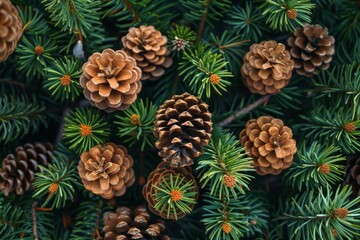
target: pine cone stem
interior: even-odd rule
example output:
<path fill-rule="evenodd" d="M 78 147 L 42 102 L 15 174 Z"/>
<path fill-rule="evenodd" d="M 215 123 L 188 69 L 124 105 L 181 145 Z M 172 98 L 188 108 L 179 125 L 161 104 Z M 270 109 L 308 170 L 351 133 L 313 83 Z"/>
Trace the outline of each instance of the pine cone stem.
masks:
<path fill-rule="evenodd" d="M 261 104 L 265 103 L 270 99 L 270 95 L 266 95 L 264 96 L 253 103 L 243 108 L 226 118 L 218 124 L 221 127 L 223 127 L 229 124 L 235 120 L 237 118 L 243 115 L 245 115 L 249 113 L 253 110 L 260 106 Z"/>

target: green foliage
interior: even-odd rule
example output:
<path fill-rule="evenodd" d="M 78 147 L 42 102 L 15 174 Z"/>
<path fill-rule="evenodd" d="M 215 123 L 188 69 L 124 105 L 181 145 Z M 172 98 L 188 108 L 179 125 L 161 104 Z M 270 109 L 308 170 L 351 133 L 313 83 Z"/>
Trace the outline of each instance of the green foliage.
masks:
<path fill-rule="evenodd" d="M 48 167 L 40 166 L 42 173 L 36 173 L 36 176 L 33 185 L 35 189 L 32 197 L 40 200 L 45 199 L 44 204 L 43 202 L 42 207 L 47 207 L 50 205 L 50 209 L 59 208 L 63 208 L 68 201 L 72 201 L 74 197 L 75 192 L 75 188 L 81 186 L 78 182 L 78 174 L 74 164 L 71 163 L 67 164 L 68 158 L 64 155 L 58 155 L 53 158 L 54 165 L 50 163 Z"/>
<path fill-rule="evenodd" d="M 192 210 L 190 205 L 197 203 L 195 198 L 198 193 L 196 187 L 194 180 L 186 181 L 185 177 L 180 174 L 175 175 L 174 177 L 171 173 L 169 179 L 162 178 L 164 179 L 160 182 L 158 186 L 153 185 L 153 187 L 157 189 L 157 191 L 154 195 L 155 206 L 154 207 L 157 211 L 162 212 L 166 211 L 168 219 L 172 213 L 177 221 L 177 210 L 179 210 L 183 213 L 190 213 Z M 180 192 L 182 197 L 176 201 L 172 199 L 172 192 L 174 191 Z"/>
<path fill-rule="evenodd" d="M 325 191 L 321 188 L 306 193 L 287 202 L 283 210 L 282 216 L 279 217 L 278 220 L 284 220 L 281 225 L 287 228 L 290 238 L 291 239 L 299 240 L 306 239 L 335 240 L 336 239 L 358 239 L 360 235 L 360 225 L 358 224 L 360 220 L 360 209 L 355 206 L 360 203 L 360 196 L 352 200 L 348 199 L 351 194 L 351 189 L 348 185 L 342 188 L 338 187 L 334 194 L 329 188 Z M 339 216 L 338 217 L 334 210 L 343 208 L 348 210 L 348 214 L 343 218 Z"/>
<path fill-rule="evenodd" d="M 99 110 L 92 108 L 77 108 L 73 111 L 71 111 L 65 119 L 65 121 L 63 137 L 67 145 L 78 154 L 80 154 L 88 150 L 96 145 L 103 143 L 107 141 L 110 135 L 110 127 L 108 122 Z"/>
<path fill-rule="evenodd" d="M 92 22 L 97 22 L 100 20 L 99 13 L 101 2 L 100 0 L 41 0 L 41 2 L 44 6 L 46 11 L 49 13 L 51 21 L 56 25 L 54 26 L 60 27 L 62 31 L 66 31 L 70 34 L 74 32 L 79 33 L 85 36 L 92 30 Z"/>
<path fill-rule="evenodd" d="M 179 51 L 183 51 L 189 47 L 193 45 L 196 39 L 196 33 L 193 31 L 192 31 L 190 27 L 183 25 L 176 25 L 174 29 L 173 27 L 168 33 L 169 44 L 170 46 L 168 47 L 172 47 L 172 51 L 176 50 Z M 180 50 L 177 48 L 176 43 L 180 41 L 183 41 L 184 43 L 184 49 L 180 49 Z"/>
<path fill-rule="evenodd" d="M 291 168 L 286 171 L 285 175 L 288 183 L 290 183 L 293 189 L 298 188 L 300 191 L 305 189 L 308 190 L 316 189 L 320 186 L 325 188 L 329 185 L 334 185 L 335 183 L 339 183 L 343 180 L 344 170 L 343 164 L 347 159 L 340 153 L 339 155 L 340 147 L 331 146 L 327 147 L 314 142 L 308 148 L 304 143 L 299 150 L 296 158 Z"/>
<path fill-rule="evenodd" d="M 248 230 L 248 222 L 246 221 L 245 216 L 240 209 L 241 199 L 227 199 L 223 198 L 221 202 L 219 199 L 208 196 L 204 201 L 205 203 L 203 207 L 205 212 L 201 221 L 205 224 L 206 233 L 209 237 L 209 239 L 220 239 L 224 240 L 239 239 L 239 237 L 244 237 L 244 233 Z M 223 225 L 225 224 L 230 225 L 231 229 L 230 233 L 225 233 L 223 230 Z"/>
<path fill-rule="evenodd" d="M 34 95 L 29 97 L 25 94 L 18 94 L 18 96 L 10 95 L 4 94 L 6 95 L 0 96 L 0 142 L 6 143 L 17 140 L 21 139 L 30 133 L 31 134 L 38 132 L 41 125 L 47 127 L 47 118 L 46 109 L 43 101 L 38 101 Z"/>
<path fill-rule="evenodd" d="M 266 31 L 265 22 L 263 17 L 260 11 L 253 5 L 252 1 L 247 1 L 244 8 L 240 7 L 241 6 L 234 5 L 227 15 L 229 19 L 225 21 L 238 35 L 242 35 L 242 39 L 249 39 L 253 42 L 259 42 L 259 41 L 263 35 L 263 32 Z"/>
<path fill-rule="evenodd" d="M 81 88 L 79 83 L 79 79 L 82 72 L 81 65 L 77 59 L 64 57 L 63 59 L 59 59 L 54 61 L 50 66 L 45 69 L 45 79 L 43 83 L 43 87 L 49 91 L 54 99 L 61 102 L 69 101 L 73 101 L 79 96 L 81 92 Z"/>
<path fill-rule="evenodd" d="M 0 208 L 0 236 L 1 236 L 8 239 L 14 239 L 20 236 L 19 234 L 18 236 L 16 230 L 21 221 L 25 216 L 25 212 L 18 206 L 13 206 L 9 203 L 5 203 L 1 201 Z"/>
<path fill-rule="evenodd" d="M 332 105 L 336 108 L 341 108 L 344 104 L 352 106 L 354 112 L 360 112 L 360 65 L 352 64 L 347 65 L 340 65 L 334 66 L 331 70 L 322 72 L 318 75 L 312 78 L 312 84 L 314 85 L 314 89 L 312 89 L 316 98 L 321 98 L 325 97 L 331 99 Z"/>
<path fill-rule="evenodd" d="M 220 199 L 225 196 L 227 198 L 237 198 L 238 193 L 245 194 L 245 189 L 249 189 L 248 185 L 252 177 L 246 173 L 253 171 L 251 166 L 252 160 L 249 156 L 248 158 L 244 148 L 240 146 L 239 141 L 233 134 L 224 134 L 217 140 L 212 139 L 209 144 L 204 149 L 204 154 L 199 157 L 197 170 L 198 170 L 202 187 L 209 186 L 210 190 L 209 194 Z M 234 177 L 235 182 L 234 187 L 227 186 L 224 179 L 229 176 Z"/>
<path fill-rule="evenodd" d="M 200 45 L 195 48 L 185 52 L 182 61 L 179 68 L 180 72 L 180 76 L 184 78 L 184 81 L 188 83 L 190 88 L 195 94 L 201 97 L 205 94 L 207 98 L 210 98 L 212 93 L 215 92 L 221 96 L 221 91 L 226 91 L 226 87 L 232 83 L 225 79 L 233 76 L 230 72 L 225 69 L 227 63 L 221 54 L 214 53 L 206 48 L 204 45 Z M 218 81 L 213 81 L 211 77 L 219 77 Z"/>
<path fill-rule="evenodd" d="M 351 111 L 351 109 L 346 109 L 342 108 L 338 109 L 334 108 L 325 108 L 321 106 L 317 106 L 308 116 L 303 115 L 299 116 L 307 122 L 296 126 L 306 133 L 306 137 L 311 139 L 320 140 L 328 139 L 327 140 L 329 144 L 333 144 L 340 147 L 344 152 L 349 154 L 354 153 L 360 151 L 360 113 Z M 351 132 L 345 131 L 345 124 L 349 123 L 355 125 L 355 130 Z"/>
<path fill-rule="evenodd" d="M 45 19 L 44 15 L 39 11 L 41 10 L 28 6 L 25 7 L 25 8 L 21 10 L 18 7 L 18 11 L 23 23 L 24 29 L 23 33 L 29 35 L 44 35 L 49 32 L 49 27 Z"/>
<path fill-rule="evenodd" d="M 316 6 L 309 0 L 301 0 L 303 1 L 295 0 L 267 0 L 259 7 L 263 10 L 263 15 L 266 15 L 267 17 L 266 23 L 274 30 L 287 31 L 293 31 L 299 26 L 303 26 L 304 23 L 311 23 L 311 9 Z M 295 19 L 290 19 L 288 16 L 288 11 L 296 11 L 297 15 Z"/>
<path fill-rule="evenodd" d="M 145 102 L 141 99 L 137 99 L 129 108 L 116 115 L 116 121 L 114 122 L 118 127 L 118 136 L 124 139 L 124 143 L 129 143 L 129 146 L 133 146 L 134 144 L 139 143 L 141 147 L 142 152 L 146 146 L 151 147 L 154 145 L 155 139 L 153 132 L 153 122 L 154 124 L 157 108 L 157 107 L 147 100 Z"/>
<path fill-rule="evenodd" d="M 30 81 L 34 79 L 43 75 L 43 69 L 49 65 L 54 59 L 52 55 L 56 50 L 56 47 L 52 40 L 48 39 L 45 37 L 37 36 L 31 37 L 23 36 L 20 41 L 16 49 L 16 52 L 19 59 L 19 70 L 25 73 L 27 78 L 26 81 Z"/>

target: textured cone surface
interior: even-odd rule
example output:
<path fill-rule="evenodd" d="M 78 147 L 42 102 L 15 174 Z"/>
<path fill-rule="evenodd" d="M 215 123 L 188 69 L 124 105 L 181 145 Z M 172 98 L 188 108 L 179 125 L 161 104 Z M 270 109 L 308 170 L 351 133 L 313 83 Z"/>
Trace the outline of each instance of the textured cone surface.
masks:
<path fill-rule="evenodd" d="M 346 183 L 352 187 L 353 193 L 355 195 L 360 196 L 360 152 L 359 154 L 349 157 L 345 171 L 346 172 L 345 181 Z"/>
<path fill-rule="evenodd" d="M 170 67 L 172 65 L 173 61 L 170 56 L 170 51 L 167 47 L 167 38 L 161 34 L 161 32 L 157 30 L 152 26 L 141 26 L 137 28 L 134 27 L 130 28 L 128 34 L 122 38 L 122 42 L 126 53 L 133 57 L 142 71 L 142 75 L 141 80 L 156 80 L 162 76 L 165 72 L 165 69 Z"/>
<path fill-rule="evenodd" d="M 189 166 L 180 168 L 180 167 L 176 168 L 172 167 L 169 162 L 161 162 L 153 172 L 149 176 L 147 182 L 144 186 L 142 192 L 144 197 L 148 203 L 149 208 L 151 212 L 166 219 L 171 219 L 176 219 L 172 211 L 171 212 L 168 218 L 167 215 L 167 209 L 161 212 L 155 209 L 154 207 L 156 203 L 154 196 L 155 196 L 158 190 L 153 186 L 157 186 L 163 181 L 169 181 L 171 175 L 174 177 L 179 174 L 183 177 L 185 177 L 185 181 L 182 183 L 185 184 L 191 180 L 195 182 L 194 189 L 190 190 L 198 192 L 194 199 L 197 199 L 199 195 L 197 184 L 195 179 Z M 183 213 L 180 209 L 175 209 L 177 214 L 177 218 L 178 220 L 186 216 L 187 213 Z M 189 207 L 192 209 L 194 208 L 195 204 L 191 204 Z"/>
<path fill-rule="evenodd" d="M 109 212 L 105 213 L 104 220 L 104 226 L 103 230 L 104 234 L 104 237 L 99 237 L 98 240 L 119 240 L 117 239 L 126 240 L 134 239 L 153 240 L 170 240 L 170 236 L 164 235 L 165 227 L 164 222 L 160 221 L 155 223 L 151 222 L 150 214 L 144 206 L 139 206 L 133 210 L 127 207 L 122 206 L 122 207 L 117 208 L 116 212 Z"/>
<path fill-rule="evenodd" d="M 82 66 L 83 73 L 80 79 L 80 84 L 84 89 L 84 95 L 92 104 L 100 109 L 110 112 L 117 110 L 123 110 L 127 108 L 136 100 L 137 96 L 141 89 L 142 85 L 140 80 L 141 76 L 141 70 L 137 65 L 135 59 L 129 56 L 122 50 L 115 51 L 111 49 L 107 49 L 100 53 L 95 53 L 91 55 L 86 63 Z"/>
<path fill-rule="evenodd" d="M 291 47 L 290 52 L 293 59 L 295 63 L 295 68 L 298 74 L 303 75 L 307 77 L 311 77 L 321 71 L 329 68 L 329 65 L 335 52 L 335 37 L 329 36 L 328 29 L 316 24 L 317 25 L 313 25 L 305 24 L 303 28 L 296 29 L 292 36 L 287 39 L 287 44 Z"/>
<path fill-rule="evenodd" d="M 35 177 L 35 173 L 42 172 L 41 168 L 38 166 L 47 166 L 50 161 L 51 163 L 51 157 L 53 148 L 51 144 L 47 143 L 37 143 L 33 144 L 25 144 L 24 146 L 15 148 L 16 154 L 10 154 L 5 157 L 2 162 L 2 167 L 0 170 L 0 190 L 7 196 L 14 191 L 17 195 L 21 195 L 30 190 Z"/>
<path fill-rule="evenodd" d="M 116 196 L 121 196 L 126 193 L 126 188 L 131 186 L 135 181 L 135 177 L 133 169 L 133 159 L 128 153 L 125 147 L 111 143 L 96 145 L 88 151 L 81 154 L 78 166 L 79 175 L 85 188 L 90 191 L 106 199 L 110 199 Z"/>
<path fill-rule="evenodd" d="M 185 93 L 181 95 L 174 95 L 171 99 L 164 102 L 157 112 L 154 133 L 158 140 L 155 145 L 159 150 L 160 148 L 159 156 L 163 158 L 163 161 L 169 162 L 173 166 L 187 166 L 193 164 L 193 158 L 200 156 L 203 152 L 203 147 L 207 145 L 211 137 L 212 127 L 211 114 L 208 110 L 208 105 L 196 97 L 188 93 Z"/>
<path fill-rule="evenodd" d="M 22 33 L 22 22 L 16 9 L 9 0 L 0 0 L 0 62 L 5 61 L 8 57 L 8 56 L 12 54 L 16 47 L 18 42 L 21 37 Z"/>
<path fill-rule="evenodd" d="M 292 130 L 289 127 L 285 126 L 282 120 L 274 118 L 270 116 L 263 116 L 256 119 L 252 119 L 248 121 L 244 129 L 240 133 L 240 139 L 241 143 L 246 149 L 249 156 L 253 158 L 253 164 L 258 174 L 262 175 L 271 174 L 276 175 L 281 173 L 285 169 L 289 168 L 293 161 L 293 157 L 297 150 L 296 146 L 296 142 L 293 138 Z"/>
<path fill-rule="evenodd" d="M 244 57 L 244 64 L 242 65 L 241 72 L 244 84 L 248 87 L 251 92 L 263 95 L 269 94 L 273 94 L 278 92 L 289 83 L 289 81 L 292 75 L 292 71 L 294 67 L 294 61 L 291 59 L 290 52 L 286 50 L 284 45 L 271 40 L 272 41 L 264 41 L 259 44 L 252 44 L 248 53 Z"/>

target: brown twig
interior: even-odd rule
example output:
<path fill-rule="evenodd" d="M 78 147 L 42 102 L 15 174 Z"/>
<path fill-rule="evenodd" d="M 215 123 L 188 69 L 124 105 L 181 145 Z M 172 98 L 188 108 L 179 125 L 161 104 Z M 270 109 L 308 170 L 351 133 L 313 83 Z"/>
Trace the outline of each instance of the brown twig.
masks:
<path fill-rule="evenodd" d="M 35 240 L 39 240 L 37 225 L 36 210 L 37 206 L 37 202 L 33 202 L 32 207 L 32 214 L 33 228 L 33 232 L 34 238 Z"/>
<path fill-rule="evenodd" d="M 132 22 L 132 23 L 136 23 L 140 17 L 131 4 L 128 0 L 123 0 L 123 2 L 132 14 L 134 17 L 134 18 Z"/>
<path fill-rule="evenodd" d="M 240 45 L 244 43 L 250 42 L 251 40 L 249 39 L 245 39 L 247 40 L 244 40 L 236 42 L 221 46 L 219 46 L 217 47 L 221 50 L 231 47 L 238 45 Z"/>
<path fill-rule="evenodd" d="M 199 25 L 197 36 L 197 39 L 200 40 L 201 40 L 203 32 L 205 26 L 208 13 L 208 5 L 210 4 L 210 0 L 205 0 L 203 3 L 203 12 L 200 24 Z"/>
<path fill-rule="evenodd" d="M 270 95 L 265 95 L 267 96 L 264 96 L 258 100 L 235 113 L 226 118 L 218 124 L 221 127 L 223 127 L 229 124 L 235 120 L 237 118 L 250 112 L 262 104 L 266 102 L 270 99 Z"/>

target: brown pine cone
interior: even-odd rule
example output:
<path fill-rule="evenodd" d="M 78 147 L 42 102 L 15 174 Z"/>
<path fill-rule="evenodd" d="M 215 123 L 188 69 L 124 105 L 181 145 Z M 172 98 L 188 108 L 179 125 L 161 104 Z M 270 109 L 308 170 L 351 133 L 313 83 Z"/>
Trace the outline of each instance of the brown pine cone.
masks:
<path fill-rule="evenodd" d="M 129 29 L 129 33 L 121 39 L 126 53 L 136 59 L 137 65 L 141 68 L 142 72 L 142 76 L 141 80 L 156 80 L 162 76 L 165 72 L 165 68 L 168 68 L 172 65 L 173 61 L 170 56 L 170 51 L 167 47 L 167 38 L 161 34 L 161 32 L 157 30 L 152 26 L 145 26 L 143 25 L 138 28 L 133 27 Z"/>
<path fill-rule="evenodd" d="M 163 233 L 165 230 L 165 224 L 161 221 L 154 223 L 151 222 L 150 214 L 144 206 L 139 206 L 133 210 L 124 206 L 120 206 L 122 207 L 117 208 L 116 212 L 109 212 L 105 213 L 104 220 L 104 237 L 99 237 L 98 240 L 128 240 L 132 239 L 153 240 L 170 240 L 170 237 L 169 237 Z"/>
<path fill-rule="evenodd" d="M 23 195 L 27 191 L 31 190 L 31 185 L 35 177 L 35 173 L 42 172 L 41 168 L 38 166 L 46 166 L 52 161 L 51 156 L 52 156 L 53 146 L 49 143 L 38 143 L 32 144 L 28 143 L 22 147 L 18 147 L 15 149 L 16 153 L 16 157 L 14 154 L 10 154 L 5 157 L 2 162 L 2 167 L 0 170 L 0 189 L 7 197 L 11 192 L 15 191 L 17 195 Z"/>
<path fill-rule="evenodd" d="M 321 26 L 317 24 L 313 25 L 305 24 L 303 28 L 297 28 L 293 34 L 287 40 L 287 44 L 291 47 L 290 52 L 293 59 L 295 63 L 295 69 L 299 75 L 303 75 L 307 77 L 311 77 L 321 71 L 329 68 L 329 65 L 335 52 L 335 40 L 333 36 L 329 36 L 328 29 Z"/>
<path fill-rule="evenodd" d="M 22 21 L 20 17 L 16 8 L 12 4 L 9 0 L 0 0 L 0 62 L 6 61 L 7 57 L 12 54 L 16 47 L 18 42 L 22 35 Z"/>
<path fill-rule="evenodd" d="M 292 165 L 293 157 L 297 150 L 296 145 L 296 141 L 293 137 L 292 131 L 289 127 L 285 126 L 282 120 L 274 118 L 270 116 L 262 116 L 257 119 L 252 119 L 248 121 L 244 129 L 240 133 L 240 139 L 241 143 L 246 149 L 248 156 L 252 157 L 254 161 L 253 164 L 258 174 L 262 175 L 271 174 L 276 175 L 280 174 L 283 170 L 288 168 Z"/>
<path fill-rule="evenodd" d="M 252 44 L 248 53 L 244 57 L 244 62 L 241 69 L 241 72 L 244 84 L 248 87 L 251 92 L 263 95 L 269 94 L 273 94 L 278 92 L 289 83 L 289 81 L 292 75 L 292 71 L 294 67 L 294 63 L 291 59 L 290 53 L 286 50 L 284 45 L 271 40 L 272 41 L 264 41 L 259 44 Z"/>
<path fill-rule="evenodd" d="M 158 191 L 155 187 L 158 187 L 164 180 L 169 182 L 170 176 L 176 177 L 178 175 L 185 178 L 183 185 L 192 180 L 194 183 L 194 187 L 190 192 L 197 192 L 196 197 L 195 195 L 195 200 L 197 200 L 199 193 L 196 181 L 189 166 L 184 167 L 180 168 L 172 168 L 169 162 L 161 162 L 153 172 L 149 176 L 147 182 L 144 186 L 142 192 L 144 197 L 148 203 L 149 208 L 151 212 L 161 217 L 166 219 L 176 219 L 172 209 L 170 213 L 169 218 L 167 216 L 167 208 L 163 211 L 159 211 L 154 208 L 155 204 L 156 206 L 155 196 Z M 177 220 L 183 218 L 188 214 L 183 212 L 179 209 L 175 209 L 177 217 Z M 180 198 L 174 199 L 174 195 L 170 197 L 175 201 L 182 199 Z M 188 205 L 192 209 L 194 208 L 195 204 Z"/>
<path fill-rule="evenodd" d="M 90 191 L 106 199 L 110 199 L 116 196 L 121 196 L 126 193 L 126 188 L 131 186 L 135 181 L 135 177 L 133 169 L 133 159 L 128 153 L 125 147 L 111 143 L 96 145 L 88 151 L 81 154 L 78 166 L 79 175 L 85 188 Z"/>
<path fill-rule="evenodd" d="M 198 98 L 188 93 L 185 93 L 181 95 L 174 95 L 170 100 L 166 100 L 157 112 L 154 133 L 155 137 L 159 139 L 155 144 L 158 149 L 161 149 L 159 156 L 163 158 L 163 161 L 170 162 L 172 166 L 187 166 L 193 164 L 193 158 L 200 156 L 203 152 L 202 148 L 208 144 L 211 137 L 212 127 L 211 114 L 208 110 L 208 105 Z"/>
<path fill-rule="evenodd" d="M 84 89 L 84 95 L 91 103 L 93 105 L 108 112 L 112 112 L 116 110 L 123 110 L 127 108 L 136 100 L 137 96 L 141 89 L 142 85 L 140 80 L 141 76 L 141 70 L 137 65 L 135 59 L 129 56 L 122 50 L 115 51 L 111 49 L 106 49 L 101 53 L 95 53 L 91 55 L 86 63 L 82 66 L 83 73 L 80 79 L 80 84 Z"/>
<path fill-rule="evenodd" d="M 348 160 L 347 165 L 345 169 L 345 182 L 352 187 L 353 193 L 356 196 L 360 196 L 360 152 L 359 154 L 349 157 Z"/>

